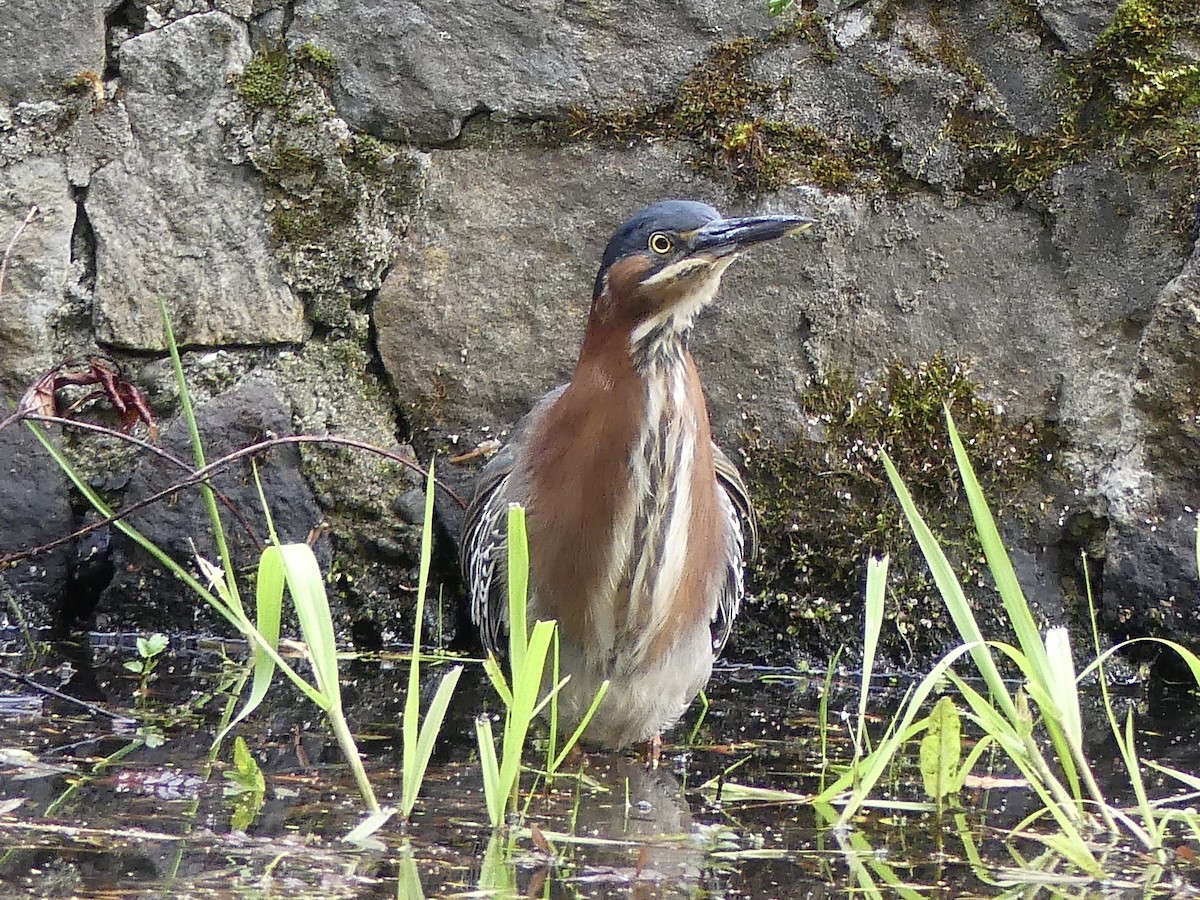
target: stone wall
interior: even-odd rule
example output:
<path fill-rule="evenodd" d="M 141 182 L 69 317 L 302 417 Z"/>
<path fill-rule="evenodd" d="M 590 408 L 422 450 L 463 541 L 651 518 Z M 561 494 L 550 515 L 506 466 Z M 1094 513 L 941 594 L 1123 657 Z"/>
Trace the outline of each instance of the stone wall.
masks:
<path fill-rule="evenodd" d="M 1081 624 L 1079 551 L 1092 556 L 1104 625 L 1112 635 L 1195 636 L 1200 611 L 1194 549 L 1198 481 L 1196 188 L 1200 156 L 1200 16 L 1181 0 L 988 0 L 803 4 L 774 19 L 759 0 L 689 0 L 637 5 L 594 0 L 510 4 L 275 0 L 79 0 L 54 11 L 20 0 L 0 20 L 0 228 L 4 244 L 34 203 L 41 213 L 15 246 L 0 308 L 0 412 L 8 412 L 32 378 L 64 359 L 103 351 L 148 393 L 170 447 L 186 457 L 158 304 L 167 303 L 213 452 L 275 432 L 339 433 L 418 457 L 460 453 L 507 430 L 541 393 L 570 376 L 599 256 L 612 229 L 643 204 L 669 195 L 700 198 L 730 212 L 805 211 L 819 223 L 803 240 L 760 249 L 728 273 L 720 302 L 701 319 L 694 340 L 719 441 L 750 468 L 766 521 L 796 537 L 770 543 L 735 654 L 783 660 L 854 638 L 858 628 L 857 577 L 865 553 L 904 547 L 854 525 L 883 500 L 875 442 L 908 441 L 945 456 L 939 437 L 847 431 L 857 401 L 904 407 L 870 386 L 944 364 L 978 383 L 956 407 L 969 417 L 997 503 L 1025 585 L 1046 619 Z M 269 496 L 288 537 L 300 539 L 323 518 L 344 623 L 360 635 L 397 638 L 410 597 L 416 479 L 354 451 L 308 448 L 267 458 Z M 54 539 L 82 517 L 81 503 L 30 440 L 0 435 L 0 504 L 31 508 L 30 479 L 41 511 L 0 525 L 0 554 Z M 100 627 L 209 627 L 136 550 L 119 544 L 117 574 L 95 607 Z M 68 433 L 60 439 L 108 500 L 127 503 L 162 484 L 163 464 L 121 443 Z M 898 660 L 933 652 L 946 633 L 915 562 L 896 584 L 889 649 Z M 33 621 L 50 620 L 72 567 L 61 554 L 20 562 L 2 578 Z M 185 501 L 141 523 L 178 551 L 203 533 L 197 505 Z M 242 473 L 227 488 L 247 519 L 262 522 Z M 471 464 L 441 466 L 455 484 L 469 483 Z M 864 390 L 837 398 L 828 386 L 848 378 Z M 963 572 L 977 570 L 964 538 Z"/>

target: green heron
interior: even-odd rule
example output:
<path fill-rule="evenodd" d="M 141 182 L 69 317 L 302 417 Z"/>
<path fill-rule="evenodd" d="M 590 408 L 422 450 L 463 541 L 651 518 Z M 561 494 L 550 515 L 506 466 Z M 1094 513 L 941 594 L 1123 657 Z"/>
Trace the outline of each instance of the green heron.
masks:
<path fill-rule="evenodd" d="M 713 663 L 726 642 L 743 596 L 743 560 L 755 552 L 756 526 L 746 487 L 736 468 L 713 443 L 701 382 L 687 342 L 698 313 L 715 298 L 722 274 L 738 255 L 755 244 L 808 229 L 812 219 L 774 215 L 727 219 L 703 202 L 672 200 L 650 205 L 621 226 L 608 244 L 596 279 L 589 320 L 572 380 L 543 397 L 519 425 L 512 440 L 483 468 L 465 521 L 461 559 L 474 621 L 489 652 L 495 652 L 507 623 L 506 523 L 509 504 L 525 506 L 530 558 L 528 620 L 555 619 L 559 624 L 561 672 L 571 677 L 559 696 L 559 725 L 567 735 L 577 727 L 604 679 L 612 684 L 583 738 L 588 744 L 617 748 L 648 739 L 656 748 L 661 732 L 675 724 L 710 677 Z"/>

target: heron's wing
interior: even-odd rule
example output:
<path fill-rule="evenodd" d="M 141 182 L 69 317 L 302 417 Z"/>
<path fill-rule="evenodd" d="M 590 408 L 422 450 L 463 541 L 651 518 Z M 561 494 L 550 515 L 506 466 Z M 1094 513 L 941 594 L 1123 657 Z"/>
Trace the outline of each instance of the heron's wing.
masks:
<path fill-rule="evenodd" d="M 511 439 L 479 473 L 472 501 L 465 516 L 460 553 L 460 565 L 469 600 L 471 616 L 487 651 L 499 655 L 504 653 L 503 637 L 508 626 L 507 567 L 507 514 L 510 503 L 526 503 L 528 489 L 518 463 L 530 422 L 544 413 L 562 394 L 566 388 L 564 384 L 544 396 L 518 425 Z"/>
<path fill-rule="evenodd" d="M 727 523 L 732 539 L 728 545 L 725 576 L 714 612 L 711 629 L 714 652 L 719 655 L 729 637 L 734 620 L 739 612 L 744 594 L 744 564 L 756 557 L 758 545 L 757 521 L 744 480 L 738 470 L 723 452 L 714 445 L 714 461 L 717 479 L 727 501 L 724 505 L 727 516 Z"/>
<path fill-rule="evenodd" d="M 472 501 L 467 511 L 464 524 L 460 561 L 463 579 L 467 589 L 471 618 L 478 629 L 486 652 L 497 654 L 502 634 L 507 628 L 507 518 L 508 500 L 505 489 L 512 472 L 515 454 L 509 444 L 495 456 L 480 473 Z"/>

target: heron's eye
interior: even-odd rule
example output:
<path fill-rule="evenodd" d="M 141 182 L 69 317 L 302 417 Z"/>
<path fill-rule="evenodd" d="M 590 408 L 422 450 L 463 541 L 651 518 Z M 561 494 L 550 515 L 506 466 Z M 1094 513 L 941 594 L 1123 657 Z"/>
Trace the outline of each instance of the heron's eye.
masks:
<path fill-rule="evenodd" d="M 654 232 L 649 239 L 648 246 L 655 254 L 662 255 L 668 254 L 673 249 L 673 242 L 669 236 L 662 232 Z"/>

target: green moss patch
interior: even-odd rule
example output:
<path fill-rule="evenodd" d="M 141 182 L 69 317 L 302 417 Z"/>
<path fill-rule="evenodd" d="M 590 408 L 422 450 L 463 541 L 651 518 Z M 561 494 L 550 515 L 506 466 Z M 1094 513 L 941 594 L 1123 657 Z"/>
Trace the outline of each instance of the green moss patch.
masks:
<path fill-rule="evenodd" d="M 968 90 L 947 118 L 943 133 L 961 149 L 964 168 L 963 190 L 983 197 L 1037 191 L 1054 173 L 1104 152 L 1114 154 L 1121 164 L 1171 169 L 1182 174 L 1189 191 L 1178 203 L 1177 231 L 1192 229 L 1200 172 L 1200 64 L 1182 48 L 1200 43 L 1200 7 L 1192 0 L 1125 0 L 1089 55 L 1080 58 L 1062 57 L 1058 88 L 1046 101 L 1062 112 L 1053 128 L 1031 135 L 1014 128 L 992 96 L 979 103 L 979 97 L 995 91 L 966 40 L 956 32 L 944 7 L 931 6 L 925 14 L 937 37 L 919 45 L 901 28 L 902 17 L 916 14 L 907 4 L 890 0 L 876 8 L 873 33 L 877 41 L 898 41 L 915 60 L 961 75 Z M 744 38 L 718 45 L 683 80 L 675 97 L 666 103 L 606 112 L 572 109 L 555 139 L 610 140 L 623 145 L 646 139 L 685 141 L 695 146 L 690 161 L 699 171 L 727 182 L 737 191 L 756 194 L 803 182 L 834 191 L 864 190 L 897 194 L 918 186 L 900 165 L 900 154 L 888 139 L 796 125 L 785 114 L 791 80 L 770 83 L 755 75 L 756 61 L 780 46 L 808 45 L 812 61 L 823 65 L 841 61 L 822 15 L 803 11 L 763 39 Z M 1019 27 L 1035 32 L 1045 43 L 1053 39 L 1031 0 L 1009 0 L 995 29 Z M 899 86 L 879 77 L 880 101 L 895 93 Z"/>
<path fill-rule="evenodd" d="M 1190 195 L 1181 199 L 1176 230 L 1185 231 L 1192 227 L 1197 186 L 1200 182 L 1200 65 L 1180 48 L 1200 41 L 1200 7 L 1191 0 L 1126 0 L 1117 10 L 1110 25 L 1100 34 L 1090 55 L 1063 61 L 1057 100 L 1063 110 L 1054 128 L 1041 135 L 1023 135 L 986 117 L 963 116 L 956 124 L 955 137 L 976 161 L 968 179 L 979 192 L 1012 190 L 1021 193 L 1035 189 L 1057 170 L 1086 160 L 1100 151 L 1113 151 L 1122 164 L 1164 166 L 1182 172 L 1190 186 Z"/>
<path fill-rule="evenodd" d="M 309 315 L 316 324 L 340 328 L 350 322 L 354 304 L 374 289 L 390 257 L 387 234 L 402 227 L 403 218 L 416 194 L 419 174 L 415 156 L 406 149 L 389 145 L 369 135 L 349 132 L 336 114 L 325 90 L 338 68 L 332 54 L 308 43 L 290 52 L 284 47 L 261 47 L 243 72 L 233 78 L 234 89 L 253 119 L 251 161 L 265 178 L 269 221 L 294 287 L 305 296 Z"/>
<path fill-rule="evenodd" d="M 799 42 L 809 44 L 814 59 L 825 64 L 837 58 L 822 17 L 807 12 L 763 39 L 744 38 L 714 46 L 705 59 L 684 78 L 674 99 L 664 104 L 598 114 L 578 107 L 571 110 L 558 139 L 606 140 L 623 144 L 651 137 L 690 142 L 696 147 L 690 161 L 698 171 L 730 182 L 735 191 L 754 194 L 769 192 L 794 183 L 812 183 L 838 192 L 862 186 L 895 192 L 903 183 L 897 153 L 880 141 L 853 135 L 838 136 L 783 121 L 779 115 L 790 86 L 787 80 L 773 85 L 755 77 L 752 70 L 756 59 L 772 47 Z"/>
<path fill-rule="evenodd" d="M 919 366 L 894 364 L 879 383 L 860 387 L 849 376 L 833 375 L 815 384 L 801 397 L 808 432 L 788 445 L 771 442 L 755 429 L 744 436 L 745 467 L 760 518 L 761 552 L 750 585 L 754 597 L 738 631 L 738 653 L 753 653 L 756 646 L 790 645 L 801 655 L 826 656 L 839 645 L 856 646 L 861 639 L 862 593 L 866 557 L 888 553 L 892 558 L 884 648 L 895 662 L 932 658 L 954 640 L 954 632 L 885 476 L 879 454 L 882 447 L 896 463 L 916 501 L 953 561 L 968 592 L 987 597 L 991 587 L 965 506 L 943 419 L 943 404 L 950 405 L 984 489 L 998 514 L 1012 516 L 1042 500 L 1035 489 L 1054 465 L 1054 433 L 1042 423 L 1008 418 L 980 396 L 980 387 L 963 363 L 940 355 Z M 979 614 L 986 629 L 990 619 L 985 610 Z"/>

